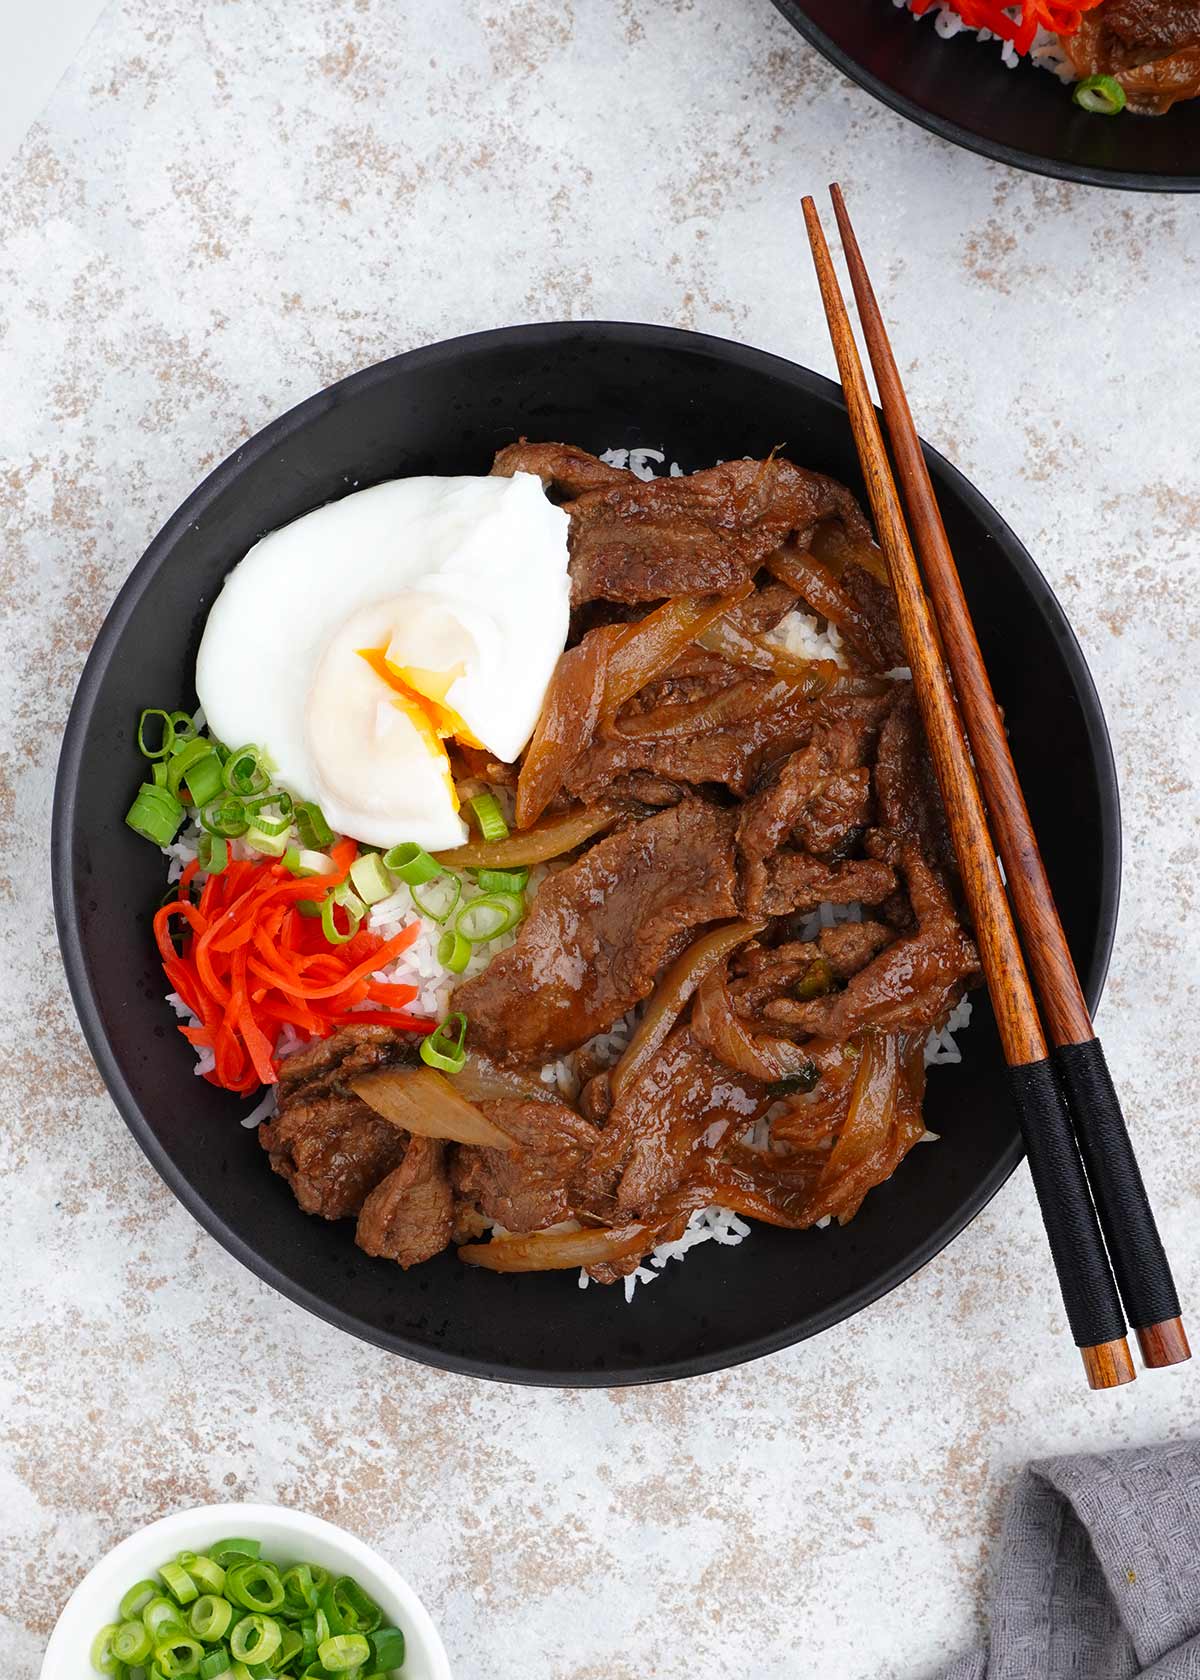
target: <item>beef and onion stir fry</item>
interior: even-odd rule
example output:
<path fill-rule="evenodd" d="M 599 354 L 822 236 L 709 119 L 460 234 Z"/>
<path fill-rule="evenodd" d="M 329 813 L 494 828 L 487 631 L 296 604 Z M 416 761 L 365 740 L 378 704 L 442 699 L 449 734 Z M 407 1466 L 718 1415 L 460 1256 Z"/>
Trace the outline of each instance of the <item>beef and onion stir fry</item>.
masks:
<path fill-rule="evenodd" d="M 449 1073 L 418 1059 L 411 1036 L 380 1025 L 350 1026 L 284 1060 L 276 1115 L 259 1135 L 305 1210 L 355 1221 L 361 1247 L 410 1267 L 455 1243 L 468 1263 L 510 1272 L 583 1266 L 599 1281 L 616 1280 L 710 1205 L 791 1229 L 850 1217 L 923 1135 L 924 1047 L 978 976 L 977 953 L 961 918 L 947 833 L 907 675 L 885 568 L 854 498 L 841 485 L 780 458 L 731 461 L 691 475 L 644 481 L 565 444 L 519 444 L 500 452 L 494 473 L 534 472 L 570 516 L 571 632 L 530 743 L 515 766 L 457 747 L 459 783 L 512 801 L 516 821 L 505 840 L 470 842 L 448 861 L 470 868 L 547 868 L 515 941 L 456 989 L 451 1007 L 466 1018 L 465 1062 Z M 810 658 L 776 628 L 799 608 L 810 616 L 830 657 Z"/>

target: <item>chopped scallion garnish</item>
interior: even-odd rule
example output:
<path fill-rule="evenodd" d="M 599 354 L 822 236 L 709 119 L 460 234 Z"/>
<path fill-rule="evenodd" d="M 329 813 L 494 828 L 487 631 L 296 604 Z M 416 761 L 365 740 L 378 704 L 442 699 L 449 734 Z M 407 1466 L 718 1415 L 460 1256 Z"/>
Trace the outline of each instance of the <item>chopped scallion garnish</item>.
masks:
<path fill-rule="evenodd" d="M 378 853 L 371 852 L 359 856 L 351 865 L 349 873 L 350 881 L 361 899 L 368 906 L 377 903 L 390 896 L 394 889 L 393 880 Z"/>
<path fill-rule="evenodd" d="M 467 1027 L 467 1017 L 462 1011 L 456 1011 L 447 1016 L 434 1032 L 422 1040 L 419 1055 L 426 1064 L 441 1071 L 452 1074 L 460 1072 L 466 1063 L 465 1039 Z M 456 935 L 448 934 L 443 939 L 453 939 Z M 377 1666 L 398 1666 L 394 1664 L 382 1665 L 377 1662 Z"/>
<path fill-rule="evenodd" d="M 1111 116 L 1117 114 L 1125 108 L 1127 101 L 1125 90 L 1111 75 L 1097 74 L 1085 78 L 1076 85 L 1073 96 L 1074 102 L 1089 113 Z"/>
<path fill-rule="evenodd" d="M 322 850 L 333 844 L 334 835 L 318 805 L 310 800 L 295 804 L 294 815 L 302 845 L 307 848 Z"/>
<path fill-rule="evenodd" d="M 400 880 L 411 887 L 434 879 L 441 873 L 442 867 L 429 853 L 415 843 L 404 843 L 393 847 L 384 854 L 383 861 L 386 868 Z"/>
<path fill-rule="evenodd" d="M 249 744 L 230 754 L 223 768 L 224 785 L 232 794 L 241 797 L 264 793 L 270 784 L 270 777 L 263 761 L 261 750 L 253 744 Z"/>
<path fill-rule="evenodd" d="M 489 842 L 500 840 L 508 836 L 509 828 L 496 797 L 490 793 L 483 793 L 470 799 L 469 804 L 477 822 L 482 838 Z"/>
<path fill-rule="evenodd" d="M 222 764 L 219 758 L 208 743 L 199 743 L 204 749 L 187 768 L 187 788 L 192 806 L 202 807 L 219 798 L 223 788 Z"/>
<path fill-rule="evenodd" d="M 473 952 L 470 944 L 456 928 L 443 933 L 439 941 L 436 953 L 438 962 L 451 973 L 461 973 L 466 967 Z"/>
<path fill-rule="evenodd" d="M 137 735 L 137 744 L 142 755 L 149 759 L 163 759 L 170 753 L 175 737 L 175 727 L 170 714 L 162 709 L 152 708 L 143 711 L 140 716 Z M 152 746 L 146 742 L 145 732 L 148 719 L 162 719 L 158 746 Z"/>
<path fill-rule="evenodd" d="M 455 928 L 470 944 L 487 943 L 508 931 L 524 917 L 526 905 L 522 894 L 504 892 L 480 895 L 463 906 L 456 919 Z"/>
<path fill-rule="evenodd" d="M 200 870 L 208 875 L 216 875 L 224 872 L 229 863 L 229 842 L 224 838 L 203 831 L 197 841 L 197 859 Z"/>
<path fill-rule="evenodd" d="M 421 914 L 438 923 L 443 923 L 451 916 L 458 904 L 462 893 L 462 879 L 454 870 L 443 869 L 437 877 L 421 885 L 420 890 L 414 886 L 409 888 L 413 902 Z"/>
<path fill-rule="evenodd" d="M 349 885 L 344 882 L 326 896 L 321 905 L 320 915 L 323 933 L 330 944 L 345 944 L 358 932 L 366 912 L 366 906 Z M 343 933 L 339 930 L 334 914 L 339 907 L 344 910 L 349 930 Z"/>
<path fill-rule="evenodd" d="M 206 832 L 229 839 L 238 838 L 245 835 L 250 823 L 242 802 L 233 796 L 227 796 L 219 802 L 202 811 L 200 817 L 201 826 Z"/>
<path fill-rule="evenodd" d="M 476 883 L 482 892 L 522 893 L 528 883 L 529 869 L 525 866 L 510 870 L 505 870 L 482 868 L 474 872 Z"/>
<path fill-rule="evenodd" d="M 168 789 L 150 782 L 141 784 L 137 795 L 125 818 L 126 822 L 135 832 L 162 848 L 171 843 L 183 819 L 184 806 Z"/>

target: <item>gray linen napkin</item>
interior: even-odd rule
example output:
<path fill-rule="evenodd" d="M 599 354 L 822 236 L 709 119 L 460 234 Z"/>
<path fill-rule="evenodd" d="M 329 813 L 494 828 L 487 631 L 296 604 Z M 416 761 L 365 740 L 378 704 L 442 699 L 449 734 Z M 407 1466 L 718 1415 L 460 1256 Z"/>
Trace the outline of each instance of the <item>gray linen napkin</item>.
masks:
<path fill-rule="evenodd" d="M 1030 1465 L 1018 1479 L 1004 1524 L 993 1586 L 987 1647 L 953 1664 L 944 1680 L 1200 1680 L 1200 1443 L 1185 1442 L 1101 1454 L 1054 1458 Z"/>

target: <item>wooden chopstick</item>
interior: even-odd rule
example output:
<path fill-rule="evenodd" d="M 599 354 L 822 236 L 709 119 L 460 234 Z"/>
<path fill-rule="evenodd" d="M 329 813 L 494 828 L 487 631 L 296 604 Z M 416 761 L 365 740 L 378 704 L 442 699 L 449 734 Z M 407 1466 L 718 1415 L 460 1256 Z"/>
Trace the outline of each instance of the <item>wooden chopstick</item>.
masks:
<path fill-rule="evenodd" d="M 1124 1307 L 1147 1366 L 1156 1369 L 1191 1357 L 1175 1288 L 1123 1115 L 1068 947 L 921 447 L 877 300 L 838 184 L 830 191 L 908 515 L 999 850 L 1058 1071 L 1067 1090 L 1076 1132 Z"/>
<path fill-rule="evenodd" d="M 939 646 L 938 635 L 906 528 L 888 457 L 839 285 L 813 200 L 803 199 L 804 216 L 858 454 L 897 603 L 901 633 L 942 796 L 1000 1036 L 1035 1187 L 1070 1326 L 1092 1388 L 1108 1388 L 1133 1380 L 1136 1375 L 1125 1338 L 1126 1327 L 1066 1106 L 1050 1060 L 958 713 Z"/>

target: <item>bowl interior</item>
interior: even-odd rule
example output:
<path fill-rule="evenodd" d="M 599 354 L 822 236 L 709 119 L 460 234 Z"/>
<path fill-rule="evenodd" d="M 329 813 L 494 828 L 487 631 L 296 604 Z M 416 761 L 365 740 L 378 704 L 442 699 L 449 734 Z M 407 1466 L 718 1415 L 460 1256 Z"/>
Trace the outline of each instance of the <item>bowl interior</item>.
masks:
<path fill-rule="evenodd" d="M 966 31 L 948 40 L 938 35 L 929 17 L 918 22 L 886 0 L 774 0 L 779 10 L 843 71 L 902 114 L 948 139 L 1006 163 L 1089 184 L 1167 191 L 1200 191 L 1200 100 L 1180 103 L 1160 119 L 1125 115 L 1112 119 L 1091 116 L 1074 105 L 1069 89 L 1056 76 L 1026 63 L 1012 70 L 1002 63 L 997 42 L 980 43 Z"/>
<path fill-rule="evenodd" d="M 78 1585 L 59 1618 L 44 1657 L 41 1680 L 96 1680 L 88 1656 L 98 1628 L 117 1618 L 117 1607 L 124 1592 L 182 1550 L 201 1551 L 232 1534 L 262 1542 L 262 1556 L 279 1563 L 306 1561 L 355 1578 L 375 1600 L 391 1623 L 406 1633 L 406 1656 L 398 1680 L 452 1680 L 443 1645 L 418 1596 L 405 1580 L 370 1547 L 334 1525 L 306 1514 L 274 1506 L 229 1504 L 175 1513 L 128 1537 L 97 1563 Z"/>
<path fill-rule="evenodd" d="M 149 924 L 164 889 L 163 859 L 120 820 L 140 773 L 132 729 L 143 705 L 188 706 L 197 644 L 207 609 L 226 572 L 261 534 L 356 486 L 407 473 L 485 472 L 496 449 L 520 436 L 567 439 L 594 450 L 633 444 L 662 446 L 685 470 L 783 443 L 791 457 L 862 488 L 839 390 L 823 379 L 770 356 L 700 336 L 621 324 L 505 329 L 422 350 L 375 367 L 313 398 L 236 452 L 165 527 L 118 598 L 84 674 L 63 748 L 55 821 L 55 897 L 68 972 L 87 1038 L 120 1109 L 152 1161 L 185 1204 L 233 1254 L 285 1293 L 343 1328 L 396 1351 L 450 1368 L 516 1381 L 599 1384 L 660 1379 L 723 1366 L 795 1341 L 845 1316 L 907 1276 L 968 1222 L 1012 1169 L 1020 1154 L 986 1002 L 964 1040 L 964 1066 L 932 1071 L 927 1114 L 943 1143 L 919 1149 L 846 1228 L 791 1234 L 760 1226 L 736 1249 L 706 1243 L 627 1305 L 620 1288 L 579 1291 L 573 1273 L 514 1278 L 470 1270 L 451 1253 L 406 1273 L 355 1248 L 352 1227 L 305 1216 L 238 1118 L 247 1106 L 192 1076 L 190 1052 L 166 1007 Z M 1046 584 L 1002 521 L 950 466 L 930 454 L 937 488 L 1077 962 L 1093 1000 L 1101 987 L 1113 926 L 1120 859 L 1115 784 L 1102 717 L 1078 647 Z"/>

